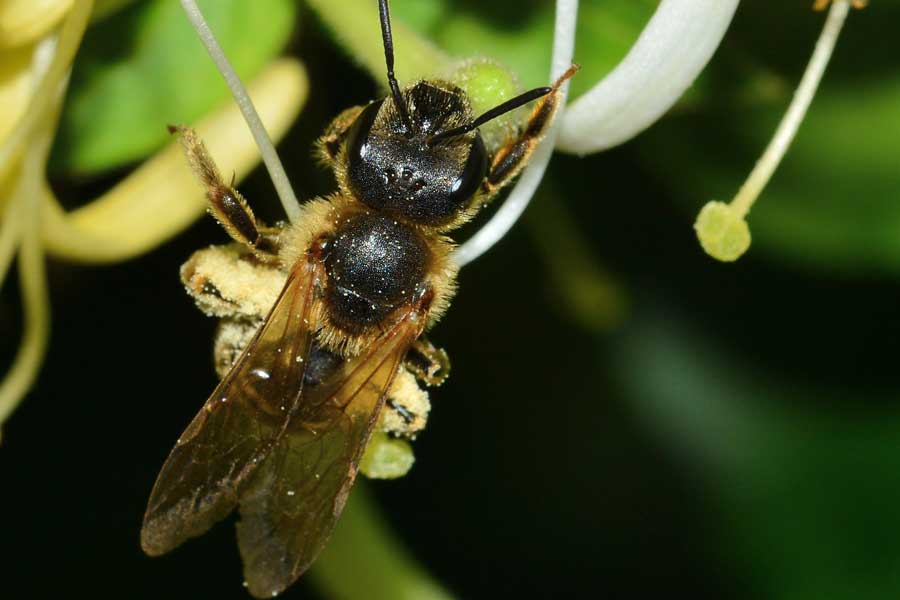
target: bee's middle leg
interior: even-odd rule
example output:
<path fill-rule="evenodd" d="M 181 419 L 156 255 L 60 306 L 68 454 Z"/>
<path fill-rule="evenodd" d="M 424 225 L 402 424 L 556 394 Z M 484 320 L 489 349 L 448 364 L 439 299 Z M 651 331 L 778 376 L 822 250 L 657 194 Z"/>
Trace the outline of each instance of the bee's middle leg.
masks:
<path fill-rule="evenodd" d="M 445 350 L 437 347 L 424 337 L 420 337 L 417 341 L 413 343 L 407 353 L 404 363 L 406 369 L 425 385 L 430 386 L 437 386 L 442 384 L 449 375 L 450 363 L 449 358 Z"/>

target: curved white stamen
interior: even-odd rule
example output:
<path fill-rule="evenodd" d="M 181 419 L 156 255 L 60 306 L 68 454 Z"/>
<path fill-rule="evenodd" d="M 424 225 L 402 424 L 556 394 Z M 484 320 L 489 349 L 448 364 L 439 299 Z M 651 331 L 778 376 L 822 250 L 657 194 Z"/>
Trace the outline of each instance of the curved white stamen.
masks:
<path fill-rule="evenodd" d="M 277 152 L 244 86 L 218 43 L 194 0 L 180 0 L 184 10 L 213 61 L 225 80 L 253 135 L 282 205 L 290 221 L 296 221 L 300 213 L 300 206 Z"/>
<path fill-rule="evenodd" d="M 567 80 L 561 87 L 560 105 L 555 119 L 548 129 L 544 138 L 533 152 L 528 165 L 523 171 L 517 183 L 504 203 L 495 214 L 481 229 L 454 252 L 453 257 L 459 267 L 467 264 L 478 257 L 502 239 L 524 211 L 541 181 L 553 151 L 559 129 L 559 124 L 564 113 L 568 86 Z M 564 73 L 572 64 L 574 49 L 578 4 L 578 0 L 557 0 L 555 20 L 554 45 L 551 65 L 550 80 L 554 81 Z"/>
<path fill-rule="evenodd" d="M 745 216 L 781 161 L 797 132 L 815 94 L 831 56 L 851 5 L 850 0 L 835 0 L 832 5 L 806 70 L 796 90 L 790 106 L 779 124 L 776 132 L 762 156 L 730 204 L 740 216 Z"/>
<path fill-rule="evenodd" d="M 582 155 L 609 148 L 624 142 L 641 132 L 661 117 L 681 96 L 692 83 L 713 55 L 731 21 L 739 0 L 663 0 L 629 53 L 614 70 L 591 89 L 571 104 L 562 120 L 557 146 L 561 150 Z"/>

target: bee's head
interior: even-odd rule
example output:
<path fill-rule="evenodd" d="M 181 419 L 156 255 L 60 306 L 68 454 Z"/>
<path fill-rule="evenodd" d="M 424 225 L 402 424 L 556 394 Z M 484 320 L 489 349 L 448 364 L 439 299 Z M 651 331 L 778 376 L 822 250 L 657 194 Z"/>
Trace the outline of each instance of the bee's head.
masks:
<path fill-rule="evenodd" d="M 368 206 L 400 220 L 436 227 L 441 227 L 453 222 L 469 208 L 484 179 L 488 164 L 487 151 L 479 133 L 475 128 L 453 135 L 446 135 L 472 121 L 470 108 L 463 91 L 451 85 L 437 82 L 419 82 L 402 93 L 403 109 L 391 97 L 369 104 L 358 116 L 348 135 L 346 150 L 347 185 L 354 196 Z"/>
<path fill-rule="evenodd" d="M 550 87 L 536 88 L 506 101 L 473 119 L 466 93 L 452 84 L 436 81 L 423 81 L 401 91 L 394 72 L 394 54 L 388 0 L 379 0 L 379 12 L 390 93 L 387 98 L 370 104 L 361 111 L 350 129 L 344 149 L 344 159 L 337 167 L 351 194 L 368 206 L 400 220 L 443 229 L 458 225 L 472 206 L 488 171 L 489 156 L 477 128 L 484 123 L 552 91 Z"/>

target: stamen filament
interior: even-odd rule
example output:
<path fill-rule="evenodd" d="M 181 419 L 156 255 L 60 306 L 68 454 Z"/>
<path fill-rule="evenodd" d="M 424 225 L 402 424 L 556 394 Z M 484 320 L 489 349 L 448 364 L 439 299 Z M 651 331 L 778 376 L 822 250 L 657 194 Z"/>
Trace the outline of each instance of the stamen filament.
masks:
<path fill-rule="evenodd" d="M 300 213 L 300 205 L 275 148 L 244 86 L 217 41 L 194 0 L 180 0 L 184 10 L 213 61 L 225 80 L 253 135 L 285 212 L 291 222 L 296 222 Z"/>
<path fill-rule="evenodd" d="M 731 202 L 732 209 L 741 217 L 746 216 L 754 202 L 768 182 L 783 158 L 798 130 L 816 92 L 830 58 L 851 5 L 851 0 L 834 0 L 809 63 L 787 111 L 781 121 L 771 141 L 749 176 Z"/>
<path fill-rule="evenodd" d="M 705 252 L 712 257 L 723 262 L 735 261 L 745 253 L 751 244 L 751 235 L 745 217 L 780 163 L 804 118 L 830 59 L 836 42 L 853 0 L 834 0 L 810 61 L 791 102 L 772 139 L 750 174 L 730 204 L 714 201 L 708 202 L 699 213 L 694 226 L 699 241 Z"/>

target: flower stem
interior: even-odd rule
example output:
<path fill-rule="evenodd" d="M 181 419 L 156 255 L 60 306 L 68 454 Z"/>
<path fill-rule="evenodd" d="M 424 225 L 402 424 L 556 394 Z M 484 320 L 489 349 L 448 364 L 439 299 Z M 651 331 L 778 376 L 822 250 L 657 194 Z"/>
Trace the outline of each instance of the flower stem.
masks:
<path fill-rule="evenodd" d="M 363 482 L 358 482 L 331 540 L 311 571 L 311 577 L 331 600 L 355 600 L 362 597 L 371 600 L 451 600 L 451 596 L 426 574 L 393 536 L 366 490 Z"/>

